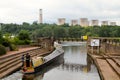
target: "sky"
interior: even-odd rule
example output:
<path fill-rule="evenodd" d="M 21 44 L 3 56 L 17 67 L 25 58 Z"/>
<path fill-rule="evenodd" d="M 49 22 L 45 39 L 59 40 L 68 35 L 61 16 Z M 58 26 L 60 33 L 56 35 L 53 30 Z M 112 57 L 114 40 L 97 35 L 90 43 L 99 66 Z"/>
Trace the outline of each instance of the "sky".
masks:
<path fill-rule="evenodd" d="M 66 22 L 69 23 L 70 23 L 71 20 L 74 19 L 80 20 L 80 18 L 88 18 L 89 21 L 94 19 L 98 19 L 100 21 L 108 20 L 109 22 L 114 21 L 116 21 L 119 26 L 120 24 L 120 0 L 0 0 L 0 23 L 13 23 L 22 24 L 24 22 L 33 23 L 31 22 L 38 21 L 39 17 L 39 9 L 42 9 L 43 11 L 43 22 L 46 23 L 55 23 L 59 22 L 56 20 L 59 18 L 66 18 Z"/>

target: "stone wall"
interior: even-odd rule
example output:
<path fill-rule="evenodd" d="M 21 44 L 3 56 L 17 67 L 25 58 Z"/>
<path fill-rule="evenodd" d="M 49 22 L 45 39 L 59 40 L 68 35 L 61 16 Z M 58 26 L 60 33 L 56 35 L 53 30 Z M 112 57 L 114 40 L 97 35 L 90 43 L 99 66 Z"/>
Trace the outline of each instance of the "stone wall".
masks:
<path fill-rule="evenodd" d="M 54 40 L 51 38 L 42 37 L 38 39 L 38 47 L 39 45 L 42 49 L 43 48 L 47 50 L 49 50 L 53 49 L 53 46 Z"/>

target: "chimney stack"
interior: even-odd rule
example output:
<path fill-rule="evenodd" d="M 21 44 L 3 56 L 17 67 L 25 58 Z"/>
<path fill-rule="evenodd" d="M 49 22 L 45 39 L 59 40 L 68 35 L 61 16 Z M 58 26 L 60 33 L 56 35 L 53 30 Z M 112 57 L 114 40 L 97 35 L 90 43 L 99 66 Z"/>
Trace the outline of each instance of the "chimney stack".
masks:
<path fill-rule="evenodd" d="M 39 12 L 39 23 L 42 24 L 43 22 L 42 11 L 42 9 L 40 9 Z"/>

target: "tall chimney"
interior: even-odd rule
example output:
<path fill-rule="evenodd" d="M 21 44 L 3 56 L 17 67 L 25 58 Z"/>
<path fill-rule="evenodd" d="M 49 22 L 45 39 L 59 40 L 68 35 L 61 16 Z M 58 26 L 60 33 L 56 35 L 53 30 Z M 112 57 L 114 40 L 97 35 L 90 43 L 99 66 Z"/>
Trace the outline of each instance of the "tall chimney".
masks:
<path fill-rule="evenodd" d="M 39 23 L 42 24 L 43 22 L 42 13 L 42 9 L 40 9 L 39 12 Z"/>
<path fill-rule="evenodd" d="M 0 25 L 0 32 L 2 30 L 1 23 Z"/>

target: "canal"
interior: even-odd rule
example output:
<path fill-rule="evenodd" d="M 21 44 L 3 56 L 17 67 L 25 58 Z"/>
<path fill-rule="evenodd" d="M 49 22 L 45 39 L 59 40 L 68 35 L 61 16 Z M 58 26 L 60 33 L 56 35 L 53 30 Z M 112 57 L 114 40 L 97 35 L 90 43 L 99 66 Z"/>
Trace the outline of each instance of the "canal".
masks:
<path fill-rule="evenodd" d="M 69 43 L 65 42 L 67 43 L 62 43 L 64 51 L 65 51 L 64 55 L 64 59 L 63 57 L 62 60 L 57 61 L 60 63 L 55 63 L 50 65 L 50 66 L 47 67 L 43 70 L 36 74 L 32 75 L 24 75 L 18 71 L 2 79 L 3 80 L 100 80 L 100 78 L 96 68 L 95 65 L 88 66 L 87 60 L 87 56 L 86 43 L 77 42 L 75 43 Z"/>

